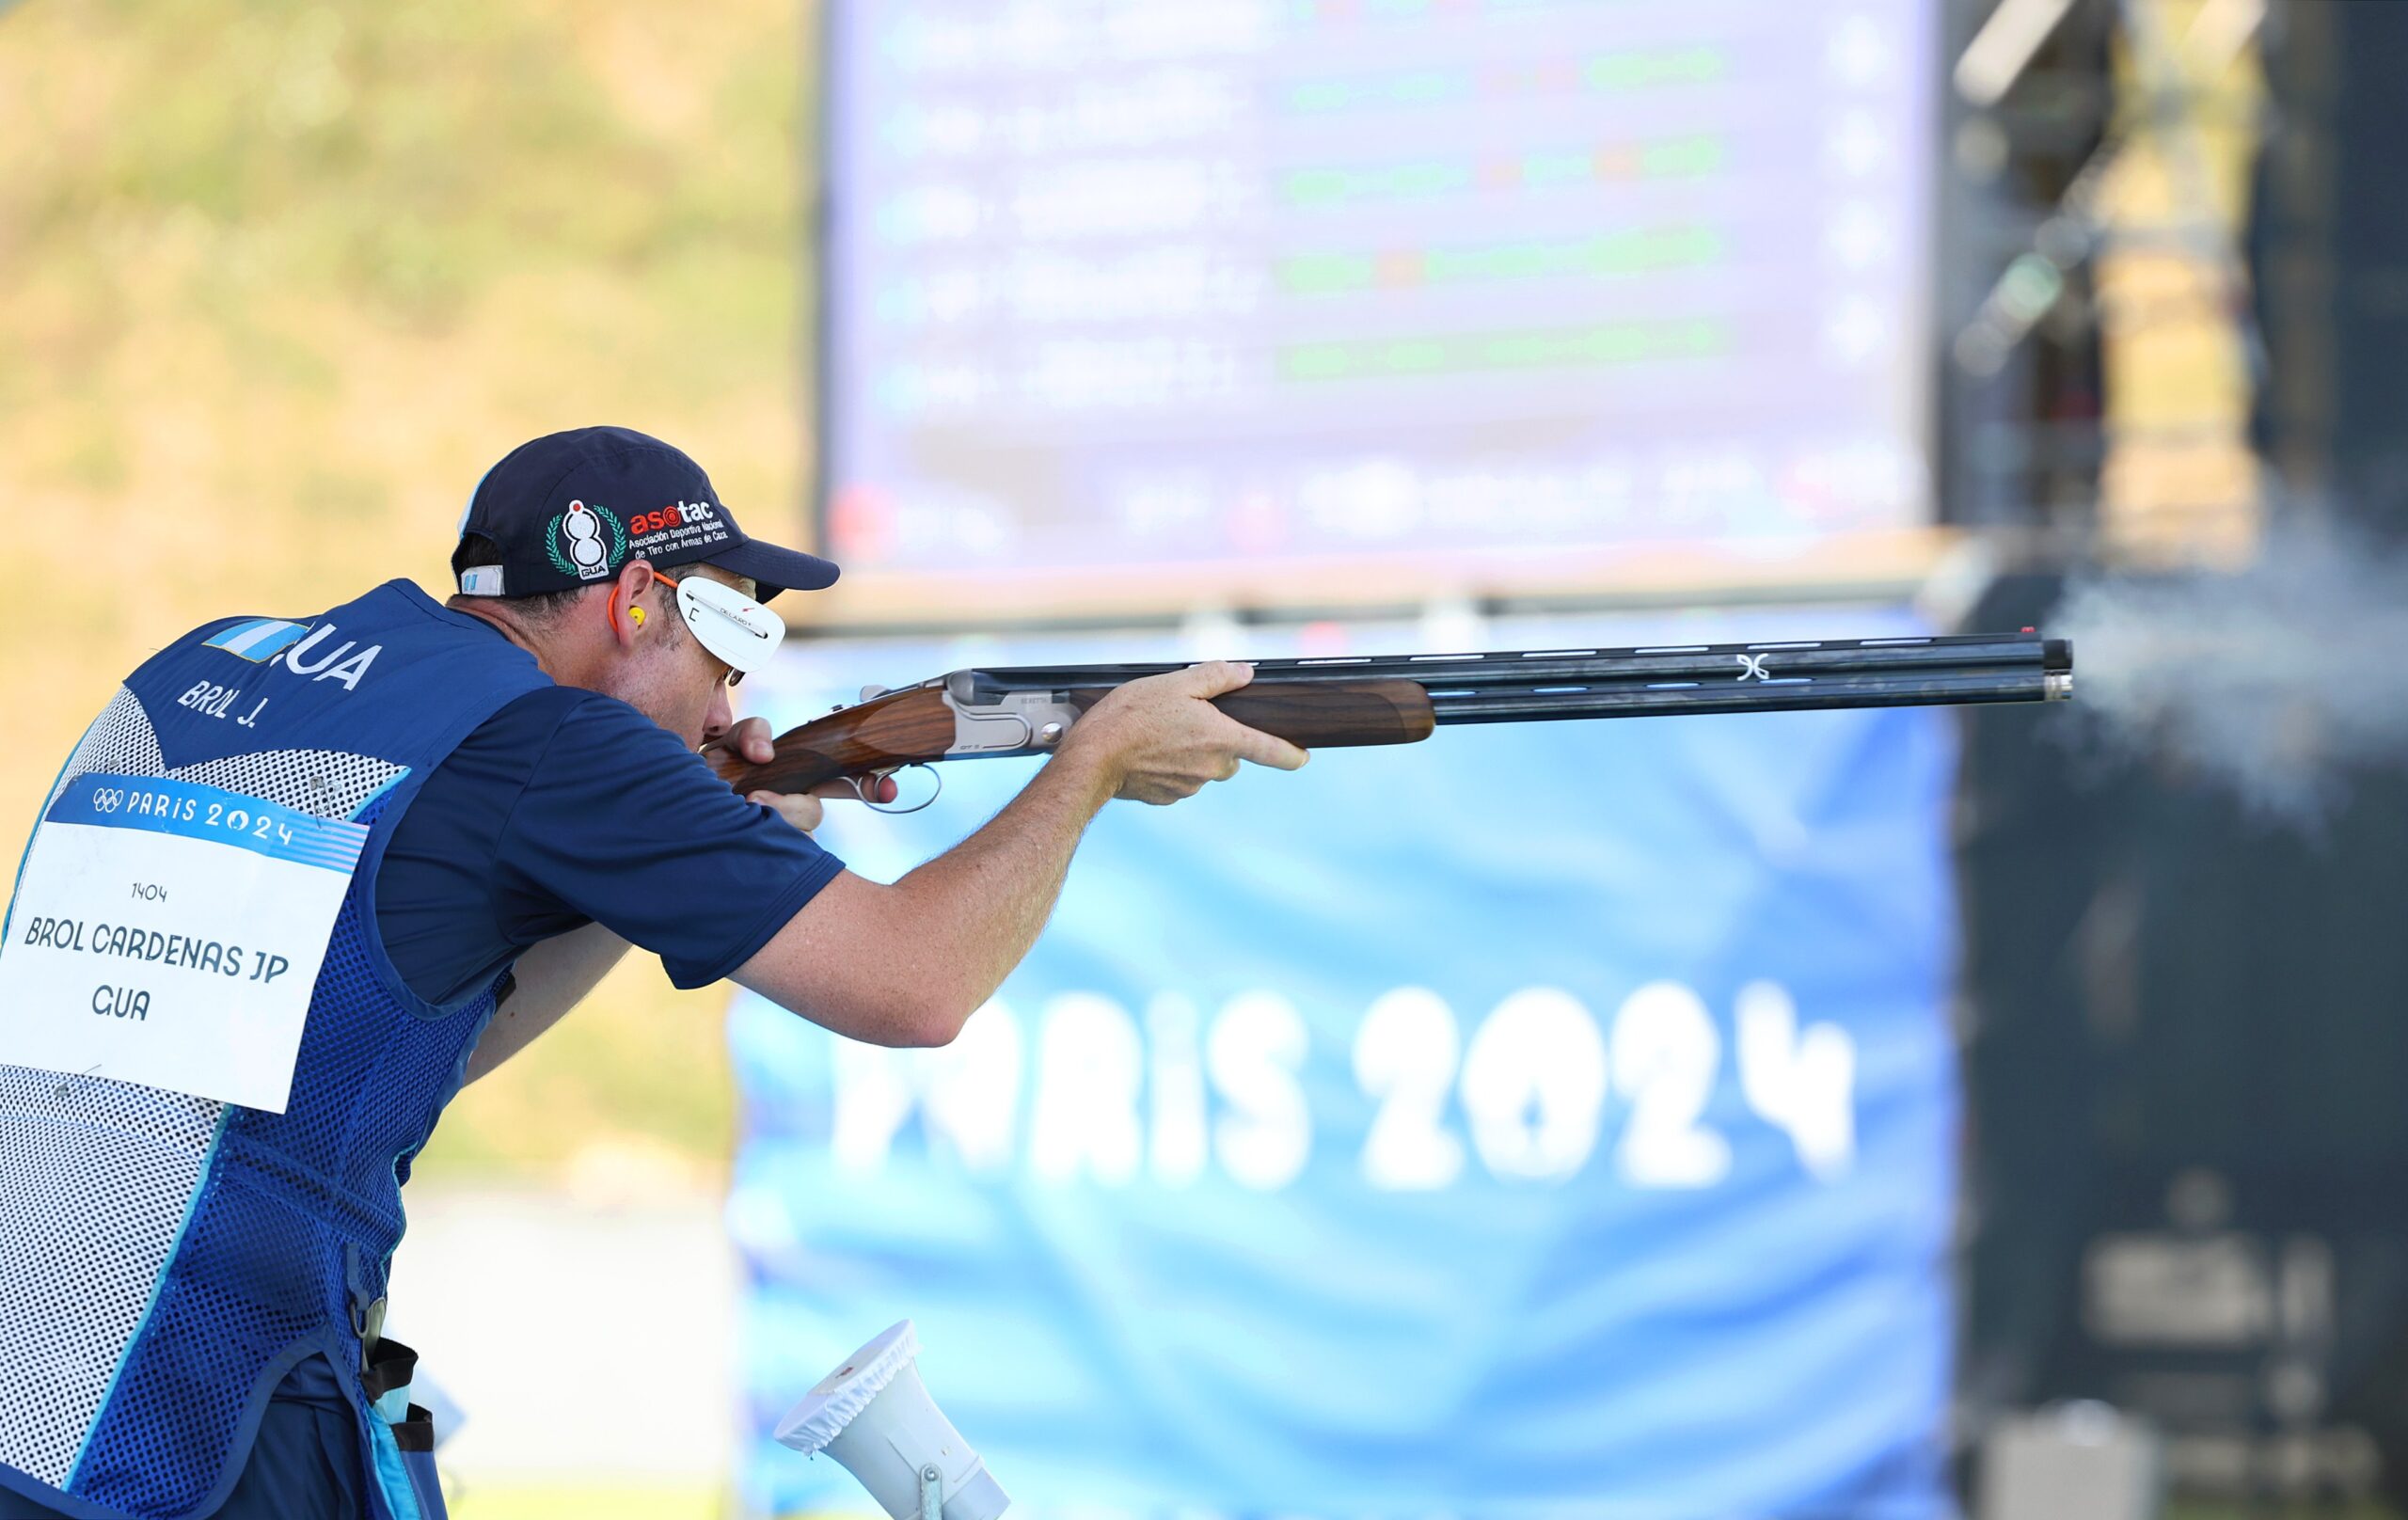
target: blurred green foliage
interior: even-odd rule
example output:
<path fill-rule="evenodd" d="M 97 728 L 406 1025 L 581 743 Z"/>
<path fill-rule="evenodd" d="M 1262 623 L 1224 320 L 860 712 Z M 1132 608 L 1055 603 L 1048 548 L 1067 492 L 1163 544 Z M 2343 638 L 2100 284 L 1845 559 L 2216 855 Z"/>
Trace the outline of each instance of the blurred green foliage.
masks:
<path fill-rule="evenodd" d="M 800 293 L 806 278 L 798 122 L 808 82 L 809 5 L 751 0 L 681 8 L 621 0 L 304 4 L 297 0 L 27 0 L 0 20 L 0 484 L 17 561 L 0 654 L 10 741 L 0 763 L 0 814 L 15 849 L 62 756 L 119 678 L 150 650 L 211 615 L 310 612 L 396 575 L 448 592 L 445 564 L 461 502 L 489 462 L 528 435 L 603 420 L 664 434 L 695 453 L 755 530 L 800 532 Z M 717 994 L 678 995 L 642 957 L 560 1030 L 454 1105 L 420 1172 L 576 1172 L 661 1180 L 715 1170 L 732 1123 Z"/>

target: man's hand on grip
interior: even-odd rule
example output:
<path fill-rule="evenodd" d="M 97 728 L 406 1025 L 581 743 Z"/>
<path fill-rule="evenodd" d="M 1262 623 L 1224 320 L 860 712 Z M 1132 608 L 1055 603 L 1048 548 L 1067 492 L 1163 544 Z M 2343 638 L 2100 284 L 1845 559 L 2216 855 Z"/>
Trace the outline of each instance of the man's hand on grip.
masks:
<path fill-rule="evenodd" d="M 1254 677 L 1252 666 L 1229 661 L 1213 661 L 1128 682 L 1097 703 L 1070 730 L 1062 751 L 1085 755 L 1103 767 L 1116 797 L 1161 806 L 1190 797 L 1211 782 L 1230 779 L 1244 761 L 1293 771 L 1307 763 L 1307 752 L 1285 740 L 1238 723 L 1211 705 L 1211 699 L 1244 687 Z"/>
<path fill-rule="evenodd" d="M 857 788 L 851 781 L 830 782 L 804 793 L 789 794 L 760 790 L 747 794 L 746 800 L 772 808 L 790 825 L 807 833 L 816 830 L 823 818 L 822 797 L 851 799 L 887 802 L 895 800 L 898 790 L 892 778 L 882 777 L 873 781 L 863 777 Z M 755 765 L 767 764 L 776 755 L 768 720 L 755 716 L 740 720 L 721 737 L 712 741 L 706 748 L 725 748 Z"/>

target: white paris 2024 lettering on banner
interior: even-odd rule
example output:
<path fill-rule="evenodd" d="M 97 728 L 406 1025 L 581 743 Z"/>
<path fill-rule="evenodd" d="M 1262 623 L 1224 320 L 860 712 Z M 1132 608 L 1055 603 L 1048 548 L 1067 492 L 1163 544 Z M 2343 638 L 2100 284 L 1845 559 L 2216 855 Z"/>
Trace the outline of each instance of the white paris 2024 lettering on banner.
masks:
<path fill-rule="evenodd" d="M 1313 1154 L 1317 1131 L 1302 1071 L 1310 1046 L 1307 1023 L 1289 998 L 1258 990 L 1229 998 L 1208 1021 L 1180 994 L 1157 995 L 1140 1016 L 1097 992 L 1058 993 L 1038 1010 L 1033 1056 L 1023 1019 L 1001 998 L 982 1008 L 952 1047 L 903 1053 L 836 1039 L 832 1148 L 837 1165 L 864 1173 L 883 1168 L 902 1130 L 917 1115 L 933 1152 L 977 1175 L 1025 1167 L 1039 1181 L 1185 1186 L 1214 1167 L 1241 1186 L 1271 1192 L 1294 1181 Z M 1504 997 L 1465 1041 L 1455 1009 L 1432 990 L 1402 986 L 1375 998 L 1356 1028 L 1350 1055 L 1354 1085 L 1373 1107 L 1359 1150 L 1359 1173 L 1374 1190 L 1406 1192 L 1448 1188 L 1476 1164 L 1492 1179 L 1523 1183 L 1562 1183 L 1589 1166 L 1611 1118 L 1620 1117 L 1609 1163 L 1624 1184 L 1643 1189 L 1700 1189 L 1720 1183 L 1732 1168 L 1732 1139 L 1708 1117 L 1724 1070 L 1725 1038 L 1703 998 L 1686 985 L 1663 980 L 1638 988 L 1604 1024 L 1572 993 L 1542 986 Z M 1787 990 L 1760 980 L 1736 993 L 1730 1047 L 1745 1113 L 1787 1137 L 1804 1172 L 1821 1182 L 1840 1179 L 1854 1162 L 1855 1042 L 1833 1023 L 1801 1025 Z"/>

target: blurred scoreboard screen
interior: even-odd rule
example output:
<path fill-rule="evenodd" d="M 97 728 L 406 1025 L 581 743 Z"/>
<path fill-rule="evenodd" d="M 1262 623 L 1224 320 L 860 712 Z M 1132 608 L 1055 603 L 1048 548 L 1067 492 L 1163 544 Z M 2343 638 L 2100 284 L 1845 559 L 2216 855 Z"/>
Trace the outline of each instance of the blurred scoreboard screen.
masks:
<path fill-rule="evenodd" d="M 1189 585 L 1242 564 L 1604 564 L 1671 545 L 1757 558 L 1929 520 L 1927 317 L 1938 67 L 1929 0 L 833 0 L 827 37 L 829 238 L 824 251 L 823 540 L 856 577 L 936 583 L 971 575 L 1123 567 Z"/>

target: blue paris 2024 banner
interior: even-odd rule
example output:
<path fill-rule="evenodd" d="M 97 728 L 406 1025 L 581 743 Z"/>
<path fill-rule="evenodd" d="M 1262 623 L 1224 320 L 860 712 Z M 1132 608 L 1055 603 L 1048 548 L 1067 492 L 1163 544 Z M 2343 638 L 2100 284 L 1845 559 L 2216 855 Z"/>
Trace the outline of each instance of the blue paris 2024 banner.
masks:
<path fill-rule="evenodd" d="M 1054 917 L 1027 960 L 949 1049 L 895 1053 L 850 1043 L 748 996 L 731 1021 L 747 1118 L 728 1216 L 747 1266 L 744 1491 L 754 1513 L 862 1509 L 868 1501 L 833 1462 L 800 1458 L 767 1439 L 775 1418 L 854 1346 L 898 1318 L 918 1322 L 924 1379 L 1025 1513 L 1714 1517 L 1937 1515 L 1951 1315 L 1944 1251 L 1952 1208 L 1956 1096 L 1945 1015 L 1954 910 L 1943 825 L 1954 743 L 1945 714 L 1894 710 L 1450 728 L 1413 747 L 1323 752 L 1298 776 L 1258 770 L 1170 809 L 1110 805 L 1086 835 Z M 771 715 L 790 721 L 870 680 L 900 684 L 962 665 L 1191 656 L 1174 640 L 807 645 L 779 672 Z M 1031 761 L 954 764 L 938 803 L 907 818 L 832 804 L 825 836 L 860 872 L 889 879 L 972 831 L 1025 784 Z M 1488 648 L 1916 633 L 1898 614 L 1826 610 L 1725 624 L 1489 625 Z M 1399 653 L 1416 639 L 1408 629 L 1322 631 L 1307 652 Z"/>

